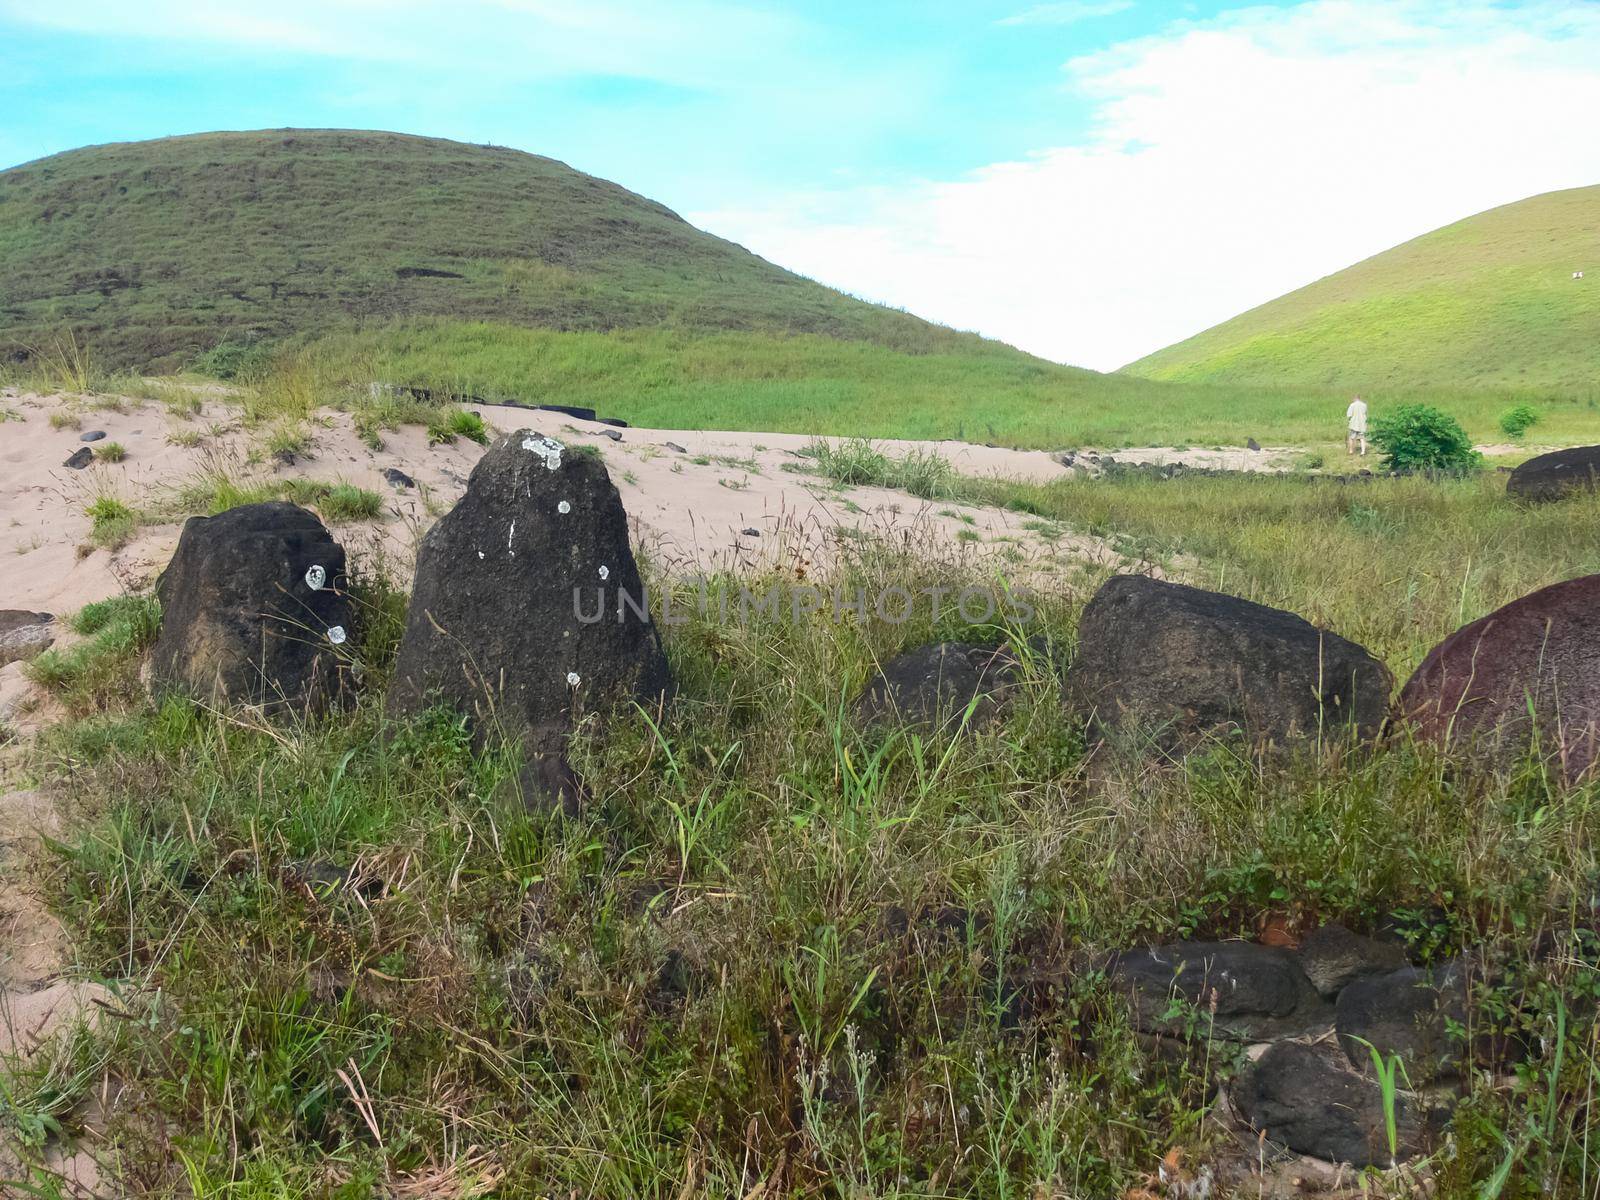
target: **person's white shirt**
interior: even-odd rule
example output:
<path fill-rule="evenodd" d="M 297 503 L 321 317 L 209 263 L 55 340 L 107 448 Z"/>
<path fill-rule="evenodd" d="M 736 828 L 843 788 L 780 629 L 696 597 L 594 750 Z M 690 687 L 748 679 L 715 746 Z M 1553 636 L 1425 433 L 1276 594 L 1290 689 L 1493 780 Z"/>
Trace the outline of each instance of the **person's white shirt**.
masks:
<path fill-rule="evenodd" d="M 1348 429 L 1353 433 L 1365 433 L 1367 428 L 1367 415 L 1368 409 L 1366 403 L 1358 397 L 1352 400 L 1347 409 L 1347 419 Z"/>

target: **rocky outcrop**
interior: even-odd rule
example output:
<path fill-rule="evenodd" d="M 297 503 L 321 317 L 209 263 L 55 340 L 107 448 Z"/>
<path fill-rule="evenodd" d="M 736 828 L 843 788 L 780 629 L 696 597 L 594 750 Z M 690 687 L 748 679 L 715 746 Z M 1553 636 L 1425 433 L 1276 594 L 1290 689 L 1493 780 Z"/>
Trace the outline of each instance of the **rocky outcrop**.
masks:
<path fill-rule="evenodd" d="M 908 651 L 887 661 L 855 702 L 854 715 L 860 724 L 890 722 L 927 730 L 960 724 L 964 719 L 972 728 L 984 726 L 1003 714 L 1017 681 L 1020 663 L 1006 646 L 953 643 L 935 643 Z"/>
<path fill-rule="evenodd" d="M 1570 782 L 1593 770 L 1600 753 L 1600 574 L 1557 583 L 1526 596 L 1451 634 L 1430 652 L 1399 694 L 1398 709 L 1419 737 L 1444 749 L 1457 750 L 1503 766 L 1525 752 L 1537 732 L 1541 749 Z"/>
<path fill-rule="evenodd" d="M 398 716 L 442 702 L 468 715 L 479 738 L 493 733 L 521 744 L 525 755 L 524 792 L 530 802 L 570 808 L 580 787 L 563 757 L 566 740 L 580 714 L 632 699 L 652 704 L 671 690 L 671 677 L 629 543 L 626 512 L 602 462 L 593 452 L 571 451 L 560 442 L 525 429 L 500 440 L 477 462 L 461 501 L 429 530 L 419 550 L 415 582 L 387 705 Z"/>
<path fill-rule="evenodd" d="M 176 551 L 155 589 L 162 608 L 162 627 L 151 656 L 151 680 L 157 688 L 179 688 L 209 703 L 254 705 L 270 712 L 322 708 L 346 692 L 348 647 L 356 631 L 357 613 L 345 588 L 345 552 L 313 513 L 287 502 L 244 505 L 211 517 L 194 517 L 185 522 Z"/>
<path fill-rule="evenodd" d="M 55 639 L 54 620 L 52 614 L 27 610 L 9 610 L 0 610 L 0 667 L 15 661 L 31 659 L 49 647 Z"/>
<path fill-rule="evenodd" d="M 1288 743 L 1326 731 L 1339 738 L 1352 728 L 1361 736 L 1375 735 L 1384 717 L 1391 684 L 1389 672 L 1363 648 L 1289 613 L 1232 596 L 1137 575 L 1109 579 L 1085 608 L 1080 620 L 1078 654 L 1068 673 L 1068 697 L 1089 714 L 1097 737 L 1126 732 L 1152 736 L 1160 748 L 1176 751 L 1210 735 L 1241 733 L 1257 746 Z"/>
<path fill-rule="evenodd" d="M 1600 446 L 1587 446 L 1554 451 L 1531 458 L 1518 466 L 1507 481 L 1508 496 L 1530 503 L 1548 503 L 1582 493 L 1593 493 L 1600 489 Z"/>

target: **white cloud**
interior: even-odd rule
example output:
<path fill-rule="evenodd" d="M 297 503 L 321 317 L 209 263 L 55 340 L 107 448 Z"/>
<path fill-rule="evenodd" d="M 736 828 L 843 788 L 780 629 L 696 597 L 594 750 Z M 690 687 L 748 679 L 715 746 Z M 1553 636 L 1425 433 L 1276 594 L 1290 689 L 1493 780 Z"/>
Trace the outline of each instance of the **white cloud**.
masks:
<path fill-rule="evenodd" d="M 947 180 L 902 187 L 815 193 L 773 208 L 697 212 L 691 219 L 772 259 L 850 291 L 1009 341 L 1050 358 L 1109 369 L 1443 223 L 1539 192 L 1600 182 L 1600 144 L 1593 123 L 1600 96 L 1600 4 L 1546 2 L 1510 8 L 1480 0 L 1446 6 L 1415 1 L 1317 0 L 1287 9 L 1251 8 L 1205 22 L 1190 22 L 1067 64 L 1069 86 L 1094 101 L 1096 118 L 1089 138 Z"/>
<path fill-rule="evenodd" d="M 1133 0 L 1063 0 L 1063 2 L 1039 4 L 1018 14 L 1000 19 L 997 24 L 1009 26 L 1038 24 L 1065 25 L 1109 16 L 1124 12 L 1133 7 Z"/>

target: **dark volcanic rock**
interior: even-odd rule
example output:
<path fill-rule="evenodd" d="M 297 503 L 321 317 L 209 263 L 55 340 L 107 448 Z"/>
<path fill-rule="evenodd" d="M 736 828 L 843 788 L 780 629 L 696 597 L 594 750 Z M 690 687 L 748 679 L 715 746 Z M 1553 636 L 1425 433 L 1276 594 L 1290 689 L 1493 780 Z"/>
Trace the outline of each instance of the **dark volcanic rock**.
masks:
<path fill-rule="evenodd" d="M 1354 980 L 1363 976 L 1395 970 L 1407 964 L 1403 948 L 1397 941 L 1383 941 L 1359 935 L 1339 924 L 1328 924 L 1305 935 L 1296 951 L 1301 967 L 1321 995 L 1332 998 Z"/>
<path fill-rule="evenodd" d="M 1334 1055 L 1296 1041 L 1278 1042 L 1242 1071 L 1229 1093 L 1236 1110 L 1251 1126 L 1297 1153 L 1357 1167 L 1388 1166 L 1390 1157 L 1381 1089 L 1375 1080 L 1347 1069 Z M 1426 1108 L 1403 1094 L 1396 1099 L 1398 1159 L 1405 1160 L 1430 1147 L 1443 1124 L 1443 1113 Z"/>
<path fill-rule="evenodd" d="M 100 430 L 86 431 L 80 435 L 80 442 L 89 443 L 104 439 L 107 435 L 105 431 Z"/>
<path fill-rule="evenodd" d="M 78 470 L 85 468 L 94 461 L 94 454 L 87 446 L 81 446 L 76 450 L 64 461 L 63 465 L 68 468 Z"/>
<path fill-rule="evenodd" d="M 626 512 L 601 460 L 593 452 L 571 453 L 560 442 L 523 429 L 495 444 L 474 466 L 464 497 L 426 534 L 419 552 L 414 586 L 388 700 L 389 711 L 403 716 L 442 701 L 468 715 L 479 738 L 493 731 L 521 744 L 525 753 L 524 794 L 532 803 L 573 804 L 571 771 L 559 757 L 578 714 L 634 698 L 650 704 L 671 690 L 671 679 L 629 542 Z"/>
<path fill-rule="evenodd" d="M 1327 1025 L 1332 1014 L 1289 951 L 1247 942 L 1193 942 L 1118 952 L 1107 964 L 1106 972 L 1113 985 L 1131 995 L 1137 1028 L 1149 1033 L 1177 1034 L 1185 1031 L 1186 1014 L 1173 1012 L 1173 1000 L 1185 1001 L 1195 1016 L 1201 1036 L 1211 1031 L 1211 1005 L 1215 1005 L 1215 1034 L 1248 1042 L 1301 1033 Z"/>
<path fill-rule="evenodd" d="M 1254 743 L 1280 743 L 1315 735 L 1324 723 L 1339 737 L 1341 728 L 1352 723 L 1362 737 L 1376 733 L 1384 716 L 1391 684 L 1388 670 L 1360 646 L 1313 626 L 1296 615 L 1227 595 L 1139 576 L 1122 575 L 1108 581 L 1086 607 L 1080 620 L 1078 652 L 1067 677 L 1070 700 L 1090 714 L 1098 732 L 1130 731 L 1155 734 L 1162 748 L 1175 749 L 1209 734 L 1241 729 Z"/>
<path fill-rule="evenodd" d="M 1008 647 L 962 643 L 935 643 L 905 652 L 888 661 L 855 701 L 854 713 L 859 723 L 900 722 L 926 730 L 962 720 L 970 703 L 977 700 L 970 722 L 974 728 L 988 723 L 1003 713 L 1021 666 Z"/>
<path fill-rule="evenodd" d="M 1574 781 L 1595 765 L 1600 755 L 1600 574 L 1546 586 L 1454 632 L 1431 651 L 1401 691 L 1397 707 L 1421 737 L 1442 747 L 1482 752 L 1492 761 L 1504 762 L 1525 751 L 1536 727 L 1544 750 L 1553 756 L 1566 778 Z"/>
<path fill-rule="evenodd" d="M 621 442 L 623 438 L 622 434 L 616 430 L 608 428 L 599 431 L 600 435 L 616 442 Z"/>
<path fill-rule="evenodd" d="M 1507 481 L 1507 495 L 1531 503 L 1553 502 L 1579 493 L 1600 491 L 1600 445 L 1559 450 L 1537 456 L 1519 465 Z"/>
<path fill-rule="evenodd" d="M 1249 451 L 1256 452 L 1261 450 L 1261 446 L 1257 440 L 1252 437 L 1247 439 L 1246 447 Z"/>
<path fill-rule="evenodd" d="M 582 420 L 596 421 L 596 410 L 586 407 L 548 404 L 533 406 L 538 410 L 558 413 Z"/>
<path fill-rule="evenodd" d="M 398 489 L 412 488 L 416 485 L 414 479 L 406 473 L 396 468 L 390 467 L 383 470 L 383 477 L 387 483 Z"/>
<path fill-rule="evenodd" d="M 345 552 L 313 513 L 287 502 L 270 502 L 237 507 L 213 517 L 191 517 L 184 525 L 176 552 L 156 587 L 163 613 L 161 630 L 151 656 L 152 681 L 159 687 L 177 687 L 210 702 L 261 705 L 269 710 L 319 708 L 339 696 L 346 682 L 342 648 L 354 635 L 358 615 L 345 588 Z"/>
<path fill-rule="evenodd" d="M 54 643 L 53 614 L 28 610 L 9 610 L 0 610 L 0 667 L 15 661 L 32 659 Z"/>
<path fill-rule="evenodd" d="M 1354 1067 L 1369 1069 L 1372 1061 L 1367 1042 L 1386 1060 L 1393 1054 L 1399 1054 L 1412 1081 L 1417 1083 L 1457 1074 L 1466 1048 L 1448 1034 L 1449 1025 L 1465 1026 L 1467 994 L 1464 975 L 1456 965 L 1434 971 L 1411 967 L 1355 980 L 1341 991 L 1335 1005 L 1335 1024 L 1341 1046 Z"/>

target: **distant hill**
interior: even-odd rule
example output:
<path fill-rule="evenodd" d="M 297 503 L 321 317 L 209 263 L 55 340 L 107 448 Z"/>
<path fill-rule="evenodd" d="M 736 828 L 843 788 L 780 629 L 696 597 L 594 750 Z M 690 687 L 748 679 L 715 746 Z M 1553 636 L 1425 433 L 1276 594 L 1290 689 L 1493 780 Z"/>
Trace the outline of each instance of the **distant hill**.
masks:
<path fill-rule="evenodd" d="M 1563 391 L 1600 386 L 1600 186 L 1544 194 L 1473 216 L 1398 246 L 1128 365 L 1125 373 L 1160 380 L 1283 386 L 1548 388 Z"/>
<path fill-rule="evenodd" d="M 172 367 L 224 340 L 268 339 L 393 318 L 435 317 L 550 329 L 596 331 L 648 327 L 817 334 L 917 352 L 956 349 L 1017 352 L 849 297 L 782 269 L 733 244 L 697 229 L 654 201 L 550 159 L 508 149 L 390 133 L 330 130 L 275 130 L 208 134 L 82 148 L 0 172 L 0 341 L 27 347 L 71 327 L 105 367 Z"/>

